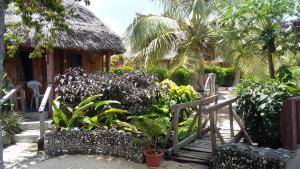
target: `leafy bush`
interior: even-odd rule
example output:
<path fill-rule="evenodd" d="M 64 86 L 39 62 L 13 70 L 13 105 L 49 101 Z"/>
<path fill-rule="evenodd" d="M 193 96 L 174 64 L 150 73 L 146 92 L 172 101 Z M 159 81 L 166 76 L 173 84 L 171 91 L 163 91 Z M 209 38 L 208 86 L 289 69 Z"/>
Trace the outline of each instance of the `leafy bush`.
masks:
<path fill-rule="evenodd" d="M 84 99 L 90 96 L 99 95 L 99 100 L 116 100 L 122 103 L 116 107 L 121 109 L 128 110 L 132 114 L 142 114 L 150 111 L 150 109 L 155 101 L 157 92 L 156 85 L 157 79 L 153 76 L 148 75 L 142 71 L 136 72 L 137 71 L 120 74 L 103 74 L 99 73 L 91 74 L 84 74 L 81 69 L 77 68 L 72 69 L 68 69 L 64 74 L 56 76 L 55 81 L 57 85 L 55 90 L 58 95 L 61 96 L 62 100 L 70 105 L 70 106 L 74 107 L 80 103 Z"/>
<path fill-rule="evenodd" d="M 293 75 L 291 71 L 290 71 L 288 66 L 282 66 L 278 69 L 277 76 L 278 80 L 281 82 L 285 83 L 293 80 Z"/>
<path fill-rule="evenodd" d="M 111 128 L 115 121 L 116 115 L 121 113 L 126 113 L 127 111 L 110 107 L 111 104 L 120 104 L 119 102 L 110 100 L 104 101 L 96 101 L 100 97 L 97 95 L 88 97 L 81 102 L 75 107 L 71 107 L 67 104 L 60 101 L 60 96 L 54 101 L 52 107 L 54 113 L 53 120 L 56 127 L 59 128 L 64 127 L 67 131 L 76 127 L 85 127 L 89 130 L 93 129 L 97 127 L 102 124 Z M 88 113 L 90 109 L 93 113 Z M 104 107 L 104 110 L 100 109 Z"/>
<path fill-rule="evenodd" d="M 175 83 L 168 79 L 167 79 L 162 82 L 161 83 L 158 87 L 160 90 L 160 96 L 153 108 L 155 112 L 160 112 L 161 114 L 165 114 L 166 117 L 171 117 L 170 107 L 176 104 L 189 102 L 197 99 L 200 97 L 199 93 L 195 91 L 193 87 L 189 85 L 187 86 L 179 86 L 175 84 Z M 191 113 L 189 110 L 187 110 L 182 112 L 180 119 L 180 121 L 184 121 L 187 117 L 188 118 Z"/>
<path fill-rule="evenodd" d="M 9 112 L 5 111 L 0 113 L 0 123 L 1 123 L 4 134 L 14 135 L 20 133 L 21 131 L 21 124 L 24 120 L 23 116 L 20 113 L 16 112 Z M 0 134 L 2 134 L 1 132 Z"/>
<path fill-rule="evenodd" d="M 171 77 L 170 77 L 172 81 L 173 81 L 178 85 L 189 85 L 191 81 L 192 76 L 192 72 L 186 68 L 182 67 L 178 67 L 171 75 Z"/>
<path fill-rule="evenodd" d="M 159 67 L 154 66 L 150 68 L 146 71 L 150 74 L 152 74 L 156 76 L 159 80 L 160 81 L 162 81 L 168 78 L 168 70 L 164 68 L 160 67 Z"/>
<path fill-rule="evenodd" d="M 207 73 L 215 73 L 216 75 L 216 83 L 220 86 L 229 87 L 233 85 L 235 78 L 235 68 L 233 67 L 225 67 L 213 66 L 206 65 L 205 68 L 204 72 Z"/>
<path fill-rule="evenodd" d="M 132 72 L 134 72 L 134 67 L 130 66 L 128 66 L 124 65 L 124 66 L 117 67 L 113 67 L 111 70 L 112 73 L 121 74 Z"/>
<path fill-rule="evenodd" d="M 250 135 L 253 141 L 259 143 L 260 146 L 267 146 L 273 148 L 277 148 L 281 146 L 281 139 L 279 131 L 279 114 L 280 114 L 283 102 L 285 99 L 296 94 L 295 91 L 297 91 L 294 87 L 289 84 L 282 83 L 275 81 L 262 81 L 246 80 L 239 85 L 237 90 L 240 97 L 238 101 L 238 105 L 237 112 L 243 119 L 245 123 L 246 128 Z"/>

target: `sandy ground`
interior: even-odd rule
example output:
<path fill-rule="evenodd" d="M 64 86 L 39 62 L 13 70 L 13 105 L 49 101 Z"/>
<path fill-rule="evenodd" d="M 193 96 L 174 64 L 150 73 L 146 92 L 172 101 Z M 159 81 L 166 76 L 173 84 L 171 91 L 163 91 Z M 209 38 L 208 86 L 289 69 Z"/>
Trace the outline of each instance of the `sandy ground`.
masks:
<path fill-rule="evenodd" d="M 139 164 L 134 162 L 128 161 L 122 158 L 118 158 L 110 156 L 94 156 L 88 155 L 90 156 L 74 155 L 75 156 L 65 155 L 67 156 L 63 156 L 43 161 L 32 166 L 30 166 L 30 168 L 35 169 L 148 169 L 149 167 L 144 164 Z M 208 169 L 208 167 L 200 165 L 201 164 L 187 164 L 179 163 L 172 161 L 163 161 L 161 165 L 158 169 Z"/>

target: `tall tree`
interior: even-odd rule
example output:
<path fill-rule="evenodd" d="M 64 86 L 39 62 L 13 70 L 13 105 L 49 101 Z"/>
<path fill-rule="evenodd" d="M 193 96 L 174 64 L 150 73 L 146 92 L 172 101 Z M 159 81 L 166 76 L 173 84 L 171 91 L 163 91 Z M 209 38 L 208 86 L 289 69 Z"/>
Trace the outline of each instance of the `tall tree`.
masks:
<path fill-rule="evenodd" d="M 34 51 L 31 55 L 31 57 L 36 57 L 41 56 L 43 49 L 51 48 L 57 37 L 60 32 L 68 30 L 68 26 L 65 22 L 65 17 L 69 14 L 73 14 L 73 9 L 65 9 L 63 5 L 63 0 L 30 0 L 26 1 L 22 0 L 0 0 L 0 75 L 3 76 L 3 63 L 6 55 L 5 48 L 9 50 L 6 52 L 13 56 L 15 51 L 17 50 L 22 39 L 26 39 L 28 37 L 28 33 L 34 33 L 36 42 Z M 5 10 L 8 6 L 14 4 L 14 9 L 22 18 L 20 22 L 16 23 L 10 23 L 7 28 L 11 31 L 6 32 L 5 19 Z M 0 133 L 0 169 L 4 168 L 3 163 L 3 150 L 2 133 Z M 17 33 L 16 28 L 21 25 L 24 29 L 23 36 L 19 36 Z M 89 0 L 74 0 L 77 1 L 84 1 L 87 5 L 90 3 Z M 47 32 L 43 31 L 46 26 L 48 28 Z M 0 88 L 2 88 L 2 81 L 0 81 Z M 2 128 L 0 123 L 0 132 Z M 5 44 L 5 39 L 8 41 Z M 1 94 L 0 98 L 2 98 Z"/>
<path fill-rule="evenodd" d="M 295 52 L 299 51 L 299 33 L 294 32 L 287 27 L 288 20 L 299 15 L 299 0 L 227 0 L 224 14 L 222 18 L 222 23 L 220 31 L 223 45 L 221 50 L 231 58 L 233 58 L 241 64 L 251 65 L 256 69 L 260 69 L 264 68 L 265 63 L 269 70 L 270 78 L 275 78 L 275 73 L 274 62 L 275 56 L 280 56 L 289 51 Z"/>
<path fill-rule="evenodd" d="M 174 67 L 183 66 L 193 70 L 198 80 L 199 85 L 201 85 L 201 78 L 204 68 L 204 56 L 210 53 L 213 53 L 215 40 L 216 42 L 214 26 L 217 19 L 217 15 L 215 15 L 216 9 L 218 6 L 218 0 L 212 0 L 208 1 L 204 0 L 155 0 L 158 2 L 164 7 L 164 11 L 162 15 L 144 15 L 138 14 L 137 16 L 127 30 L 128 36 L 133 53 L 144 61 L 145 66 L 157 63 L 162 60 L 163 56 L 171 52 L 176 54 L 176 58 L 177 63 Z"/>

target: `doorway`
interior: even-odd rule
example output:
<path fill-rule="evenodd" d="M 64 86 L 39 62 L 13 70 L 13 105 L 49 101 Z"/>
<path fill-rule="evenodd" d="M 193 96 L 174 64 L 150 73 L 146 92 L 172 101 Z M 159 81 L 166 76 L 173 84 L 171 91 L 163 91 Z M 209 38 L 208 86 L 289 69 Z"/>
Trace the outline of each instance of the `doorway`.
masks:
<path fill-rule="evenodd" d="M 21 61 L 21 65 L 22 63 L 20 74 L 21 72 L 20 76 L 20 80 L 21 82 L 25 82 L 33 80 L 33 68 L 32 59 L 29 58 L 30 52 L 31 51 L 27 51 L 21 50 L 19 53 L 19 54 Z"/>

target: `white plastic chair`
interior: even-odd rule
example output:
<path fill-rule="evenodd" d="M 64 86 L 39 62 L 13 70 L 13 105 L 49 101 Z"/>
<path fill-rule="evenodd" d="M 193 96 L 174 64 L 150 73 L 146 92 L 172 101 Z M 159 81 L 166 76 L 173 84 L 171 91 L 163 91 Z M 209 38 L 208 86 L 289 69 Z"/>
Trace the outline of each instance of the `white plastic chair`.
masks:
<path fill-rule="evenodd" d="M 40 94 L 40 89 L 42 86 L 42 84 L 40 82 L 36 81 L 28 81 L 27 83 L 27 87 L 31 89 L 33 92 L 33 94 L 31 98 L 31 109 L 33 105 L 33 101 L 35 98 L 35 102 L 36 110 L 38 110 L 39 105 L 39 101 L 41 97 L 42 99 L 44 95 L 42 94 Z"/>

